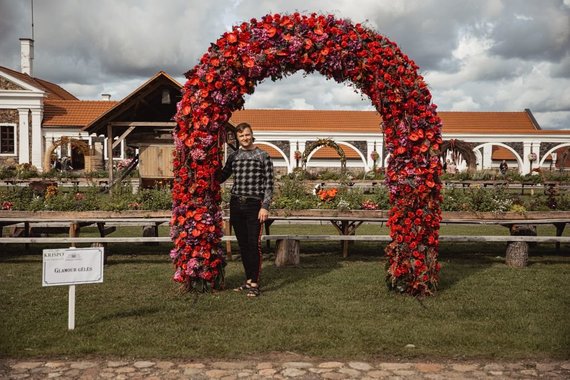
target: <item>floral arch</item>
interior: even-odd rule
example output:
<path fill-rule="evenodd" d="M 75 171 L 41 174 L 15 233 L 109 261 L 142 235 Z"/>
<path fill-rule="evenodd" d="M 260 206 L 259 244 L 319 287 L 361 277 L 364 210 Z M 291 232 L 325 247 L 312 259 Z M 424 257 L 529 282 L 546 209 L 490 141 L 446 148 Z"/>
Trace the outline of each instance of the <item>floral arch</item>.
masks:
<path fill-rule="evenodd" d="M 317 150 L 322 147 L 329 147 L 334 149 L 339 156 L 341 164 L 341 173 L 346 173 L 346 157 L 343 149 L 336 143 L 331 139 L 319 139 L 306 145 L 305 149 L 302 155 L 302 166 L 303 170 L 306 170 L 306 166 L 310 156 L 311 156 L 311 153 Z"/>
<path fill-rule="evenodd" d="M 53 141 L 51 145 L 44 155 L 44 159 L 43 166 L 45 170 L 49 170 L 51 166 L 52 155 L 57 148 L 63 145 L 67 145 L 68 144 L 78 149 L 85 158 L 91 156 L 91 150 L 89 146 L 85 141 L 76 139 L 71 137 L 63 136 L 58 141 Z"/>
<path fill-rule="evenodd" d="M 390 289 L 414 295 L 429 295 L 437 288 L 439 267 L 437 260 L 439 229 L 441 218 L 440 173 L 441 122 L 427 86 L 415 63 L 404 54 L 395 43 L 362 25 L 328 15 L 294 13 L 286 15 L 269 15 L 235 26 L 213 43 L 194 68 L 186 73 L 187 81 L 182 89 L 183 95 L 177 107 L 174 137 L 176 149 L 174 158 L 173 211 L 170 234 L 175 245 L 170 254 L 175 267 L 174 280 L 184 284 L 188 290 L 202 291 L 223 286 L 224 259 L 221 241 L 223 233 L 220 189 L 217 174 L 221 166 L 226 123 L 233 112 L 243 107 L 245 94 L 252 94 L 257 84 L 268 78 L 275 81 L 300 70 L 310 73 L 317 72 L 340 83 L 345 81 L 368 96 L 382 118 L 387 151 L 392 154 L 385 174 L 392 207 L 389 214 L 392 242 L 386 246 L 387 264 L 387 283 Z"/>
<path fill-rule="evenodd" d="M 359 161 L 360 159 L 359 165 L 361 162 L 362 166 L 362 170 L 366 170 L 366 166 L 367 164 L 365 155 L 361 152 L 359 148 L 352 144 L 348 142 L 344 141 L 337 141 L 339 142 L 335 142 L 345 153 L 345 159 L 346 157 L 346 150 L 344 149 L 348 149 L 348 151 L 352 151 L 357 154 Z M 311 160 L 312 158 L 320 148 L 318 149 L 317 149 L 311 154 L 307 157 L 307 165 Z"/>
<path fill-rule="evenodd" d="M 441 156 L 444 161 L 449 150 L 454 161 L 456 164 L 458 160 L 461 156 L 466 162 L 467 166 L 469 170 L 476 170 L 477 159 L 471 144 L 462 140 L 453 139 L 444 141 L 441 145 Z"/>

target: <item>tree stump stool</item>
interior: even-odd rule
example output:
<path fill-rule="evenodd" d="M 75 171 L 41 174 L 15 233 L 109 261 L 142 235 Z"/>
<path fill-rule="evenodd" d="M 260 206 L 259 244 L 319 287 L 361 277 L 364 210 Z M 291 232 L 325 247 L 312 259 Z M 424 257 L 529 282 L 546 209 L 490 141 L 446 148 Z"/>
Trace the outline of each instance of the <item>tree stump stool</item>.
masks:
<path fill-rule="evenodd" d="M 505 262 L 507 266 L 515 268 L 522 268 L 527 266 L 528 262 L 528 258 L 529 244 L 526 242 L 522 242 L 508 242 Z M 537 236 L 536 225 L 524 225 L 512 225 L 510 228 L 510 232 L 512 236 Z"/>
<path fill-rule="evenodd" d="M 523 268 L 527 266 L 528 260 L 528 243 L 524 242 L 509 242 L 506 252 L 506 260 L 505 262 L 507 266 L 515 268 Z"/>
<path fill-rule="evenodd" d="M 295 266 L 299 265 L 300 261 L 300 241 L 291 239 L 281 239 L 276 241 L 276 254 L 275 263 L 276 267 L 291 266 Z"/>
<path fill-rule="evenodd" d="M 155 225 L 147 225 L 143 227 L 143 237 L 158 237 L 158 227 Z M 156 246 L 160 244 L 157 242 L 145 242 L 144 245 L 149 246 Z"/>

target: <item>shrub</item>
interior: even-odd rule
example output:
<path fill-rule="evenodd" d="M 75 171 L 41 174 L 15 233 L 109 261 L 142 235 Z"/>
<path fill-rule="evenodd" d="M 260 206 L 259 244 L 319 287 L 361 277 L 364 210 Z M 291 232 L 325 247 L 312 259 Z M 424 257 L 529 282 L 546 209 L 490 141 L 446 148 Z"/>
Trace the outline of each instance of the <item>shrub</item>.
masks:
<path fill-rule="evenodd" d="M 313 208 L 316 202 L 313 194 L 311 194 L 309 190 L 303 182 L 289 177 L 290 176 L 284 176 L 279 183 L 276 190 L 273 200 L 272 208 L 278 208 L 294 210 Z"/>
<path fill-rule="evenodd" d="M 147 210 L 155 211 L 159 210 L 172 209 L 172 197 L 170 189 L 167 187 L 157 187 L 152 189 L 143 189 L 139 191 L 138 195 L 140 202 L 140 208 Z"/>

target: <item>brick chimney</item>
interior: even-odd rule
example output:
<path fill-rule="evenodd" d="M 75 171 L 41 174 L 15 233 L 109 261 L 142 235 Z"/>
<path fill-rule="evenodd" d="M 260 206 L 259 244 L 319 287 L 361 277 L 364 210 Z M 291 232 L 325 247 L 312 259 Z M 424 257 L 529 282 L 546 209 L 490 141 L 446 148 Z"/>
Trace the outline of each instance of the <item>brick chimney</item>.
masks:
<path fill-rule="evenodd" d="M 21 72 L 30 76 L 33 76 L 33 70 L 34 48 L 34 40 L 29 38 L 20 38 L 21 44 Z"/>

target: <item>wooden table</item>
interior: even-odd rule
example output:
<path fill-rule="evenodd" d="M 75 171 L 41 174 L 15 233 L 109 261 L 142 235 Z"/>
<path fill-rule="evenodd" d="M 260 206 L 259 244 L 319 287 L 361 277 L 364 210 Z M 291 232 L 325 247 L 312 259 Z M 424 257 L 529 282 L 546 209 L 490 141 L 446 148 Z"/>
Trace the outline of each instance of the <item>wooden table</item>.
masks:
<path fill-rule="evenodd" d="M 155 227 L 154 236 L 158 237 L 158 226 L 169 222 L 172 214 L 170 210 L 165 211 L 135 211 L 113 212 L 94 211 L 86 212 L 58 212 L 48 211 L 36 212 L 14 211 L 0 211 L 0 227 L 23 223 L 28 235 L 32 224 L 42 224 L 48 226 L 66 226 L 70 238 L 78 237 L 81 226 L 96 225 L 102 238 L 115 230 L 106 226 L 107 223 L 131 223 L 135 225 L 151 225 Z M 333 224 L 339 235 L 347 237 L 355 235 L 358 227 L 365 223 L 385 223 L 388 219 L 388 212 L 384 210 L 357 210 L 345 211 L 316 209 L 292 211 L 288 210 L 271 210 L 269 219 L 266 225 L 266 234 L 270 236 L 270 227 L 276 221 L 327 221 Z M 570 211 L 553 211 L 551 212 L 501 213 L 483 212 L 443 212 L 442 224 L 460 224 L 501 225 L 511 229 L 515 225 L 553 224 L 556 228 L 556 236 L 562 236 L 566 225 L 570 222 Z M 337 239 L 341 241 L 343 256 L 348 256 L 348 243 L 351 239 Z M 228 237 L 231 233 L 226 213 L 225 224 L 225 232 Z M 227 253 L 231 258 L 231 243 L 229 238 L 226 242 Z M 557 249 L 561 248 L 558 242 Z"/>

